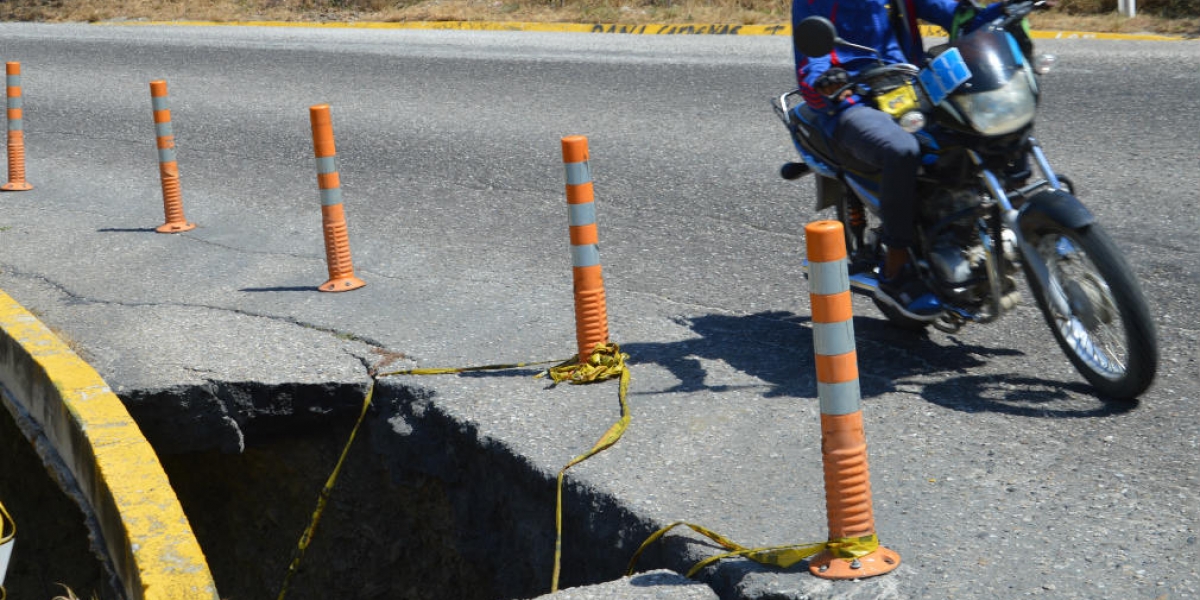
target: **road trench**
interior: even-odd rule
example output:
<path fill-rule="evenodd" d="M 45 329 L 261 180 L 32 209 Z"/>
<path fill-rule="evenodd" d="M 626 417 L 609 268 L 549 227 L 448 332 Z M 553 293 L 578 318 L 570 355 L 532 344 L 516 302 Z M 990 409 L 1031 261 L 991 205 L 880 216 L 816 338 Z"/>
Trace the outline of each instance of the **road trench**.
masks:
<path fill-rule="evenodd" d="M 499 444 L 482 439 L 473 428 L 436 409 L 430 391 L 382 381 L 327 501 L 309 547 L 287 585 L 285 598 L 451 598 L 474 600 L 529 598 L 548 593 L 554 548 L 554 479 Z M 302 535 L 358 417 L 366 387 L 351 385 L 276 385 L 230 383 L 122 393 L 120 398 L 155 449 L 206 558 L 221 599 L 278 598 Z M 50 599 L 64 590 L 55 582 L 64 581 L 82 600 L 120 598 L 88 544 L 84 516 L 32 457 L 0 481 L 6 499 L 40 477 L 38 504 L 48 494 L 60 498 L 41 514 L 55 514 L 45 536 L 63 544 L 21 544 L 31 564 L 65 564 L 61 577 L 46 568 L 8 578 L 9 598 Z M 627 557 L 604 551 L 605 539 L 618 536 L 623 523 L 638 530 L 649 529 L 612 500 L 585 489 L 568 489 L 564 503 L 587 507 L 595 514 L 583 524 L 564 524 L 573 543 L 564 548 L 562 588 L 619 578 Z"/>

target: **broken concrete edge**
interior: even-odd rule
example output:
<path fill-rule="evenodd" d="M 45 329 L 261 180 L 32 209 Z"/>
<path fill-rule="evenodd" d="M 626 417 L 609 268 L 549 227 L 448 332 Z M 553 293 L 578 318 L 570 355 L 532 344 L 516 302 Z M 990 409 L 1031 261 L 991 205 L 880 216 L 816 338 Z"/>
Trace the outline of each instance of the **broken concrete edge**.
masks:
<path fill-rule="evenodd" d="M 451 499 L 460 551 L 469 562 L 490 567 L 497 597 L 520 598 L 549 594 L 547 599 L 574 589 L 610 584 L 623 593 L 601 597 L 633 600 L 645 597 L 676 600 L 702 597 L 741 600 L 758 597 L 756 591 L 746 594 L 747 580 L 771 569 L 747 560 L 722 561 L 689 579 L 681 575 L 703 559 L 725 551 L 713 542 L 680 527 L 645 548 L 631 577 L 624 574 L 636 550 L 654 532 L 667 524 L 645 514 L 586 478 L 568 477 L 563 492 L 563 537 L 560 591 L 549 593 L 555 542 L 556 470 L 514 450 L 501 439 L 489 436 L 484 425 L 466 420 L 447 409 L 456 400 L 432 387 L 385 377 L 377 383 L 372 413 L 367 422 L 366 440 L 376 455 L 383 457 L 394 480 L 402 481 L 408 477 L 429 477 L 442 481 Z M 652 587 L 638 576 L 653 572 L 675 574 L 670 580 L 658 577 Z M 697 597 L 698 589 L 712 595 Z"/>
<path fill-rule="evenodd" d="M 307 430 L 328 428 L 330 420 L 353 418 L 358 414 L 368 383 L 365 373 L 359 382 L 293 383 L 265 383 L 253 381 L 209 381 L 199 384 L 187 384 L 151 389 L 130 389 L 121 391 L 119 397 L 151 445 L 161 456 L 213 450 L 230 454 L 242 454 L 248 445 L 276 435 L 300 436 Z"/>
<path fill-rule="evenodd" d="M 687 578 L 668 570 L 656 570 L 621 578 L 615 581 L 566 589 L 536 598 L 535 600 L 715 600 L 719 598 L 714 591 L 704 584 Z"/>
<path fill-rule="evenodd" d="M 102 539 L 101 546 L 127 599 L 135 600 L 219 599 L 207 562 L 158 458 L 127 410 L 97 372 L 33 315 L 0 290 L 0 384 L 3 388 L 3 401 L 60 481 L 75 489 L 73 495 L 85 514 L 94 516 L 92 535 Z"/>

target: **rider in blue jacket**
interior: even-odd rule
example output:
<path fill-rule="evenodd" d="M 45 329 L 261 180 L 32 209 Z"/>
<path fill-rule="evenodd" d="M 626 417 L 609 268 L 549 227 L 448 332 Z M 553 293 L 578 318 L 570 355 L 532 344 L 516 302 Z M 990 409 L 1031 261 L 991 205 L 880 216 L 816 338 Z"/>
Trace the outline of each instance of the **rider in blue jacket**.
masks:
<path fill-rule="evenodd" d="M 824 131 L 833 142 L 859 160 L 881 170 L 881 204 L 886 256 L 880 268 L 876 298 L 914 319 L 928 321 L 936 319 L 943 307 L 913 271 L 910 251 L 915 231 L 915 188 L 921 153 L 916 138 L 899 127 L 889 115 L 864 102 L 853 90 L 837 91 L 845 86 L 851 76 L 876 63 L 876 54 L 840 45 L 826 57 L 806 57 L 796 48 L 797 76 L 805 102 L 819 114 Z M 822 16 L 831 21 L 844 41 L 876 49 L 886 63 L 910 63 L 921 67 L 925 62 L 924 49 L 918 26 L 918 19 L 944 27 L 948 31 L 963 29 L 967 31 L 997 15 L 1003 6 L 998 3 L 982 10 L 967 0 L 893 0 L 894 7 L 885 0 L 792 0 L 792 29 L 807 16 Z"/>

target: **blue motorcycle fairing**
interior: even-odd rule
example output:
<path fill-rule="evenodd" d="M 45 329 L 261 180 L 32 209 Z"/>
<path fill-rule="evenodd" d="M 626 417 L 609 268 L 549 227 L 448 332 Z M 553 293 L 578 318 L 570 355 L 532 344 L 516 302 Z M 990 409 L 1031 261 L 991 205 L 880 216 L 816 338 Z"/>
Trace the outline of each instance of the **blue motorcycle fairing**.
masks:
<path fill-rule="evenodd" d="M 1024 55 L 1019 46 L 1018 42 L 1014 36 L 1006 32 L 1006 36 L 1017 66 L 1022 68 L 1025 64 L 1025 60 Z"/>
<path fill-rule="evenodd" d="M 815 172 L 822 176 L 836 179 L 838 177 L 836 169 L 806 150 L 801 144 L 793 142 L 805 163 L 812 167 Z"/>
<path fill-rule="evenodd" d="M 879 197 L 881 192 L 879 181 L 865 178 L 847 172 L 845 179 L 846 183 L 851 187 L 859 198 L 876 210 L 880 209 L 881 203 Z"/>

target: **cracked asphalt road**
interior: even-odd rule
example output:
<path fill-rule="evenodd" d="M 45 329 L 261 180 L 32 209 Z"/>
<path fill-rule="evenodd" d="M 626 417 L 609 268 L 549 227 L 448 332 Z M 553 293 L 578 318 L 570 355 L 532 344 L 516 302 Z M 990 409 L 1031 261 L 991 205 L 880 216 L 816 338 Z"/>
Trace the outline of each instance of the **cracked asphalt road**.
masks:
<path fill-rule="evenodd" d="M 380 352 L 403 353 L 402 366 L 445 367 L 568 358 L 575 350 L 559 138 L 576 133 L 589 136 L 613 338 L 633 357 L 632 428 L 618 446 L 572 471 L 572 481 L 611 498 L 648 523 L 693 520 L 751 546 L 816 541 L 825 536 L 806 285 L 799 275 L 803 224 L 813 219 L 810 182 L 782 182 L 775 170 L 793 155 L 767 101 L 792 83 L 786 38 L 604 36 L 513 33 L 2 25 L 0 55 L 23 62 L 28 173 L 35 191 L 0 195 L 0 286 L 68 339 L 122 397 L 186 398 L 186 390 L 239 386 L 307 386 L 353 404 Z M 1060 69 L 1047 77 L 1038 137 L 1128 255 L 1157 316 L 1163 363 L 1156 386 L 1134 407 L 1097 400 L 1063 358 L 1030 301 L 997 325 L 914 339 L 885 325 L 868 302 L 856 299 L 855 310 L 877 521 L 882 540 L 905 558 L 895 576 L 859 583 L 833 583 L 729 560 L 701 577 L 724 597 L 781 598 L 1194 597 L 1200 588 L 1196 562 L 1199 353 L 1196 211 L 1200 51 L 1191 43 L 1071 41 L 1041 43 L 1060 55 Z M 589 446 L 616 416 L 612 387 L 547 390 L 522 376 L 402 381 L 434 390 L 433 406 L 549 474 Z M 342 295 L 313 291 L 326 277 L 307 108 L 330 102 L 354 263 L 368 287 Z M 200 228 L 180 235 L 155 234 L 162 219 L 148 81 L 168 80 L 185 209 Z M 179 452 L 207 443 L 230 452 L 252 442 L 240 428 L 219 429 L 229 402 L 214 411 L 213 429 L 179 427 L 166 404 L 158 439 Z M 681 569 L 713 548 L 681 540 L 667 567 Z M 642 540 L 622 539 L 612 552 L 625 555 Z"/>

